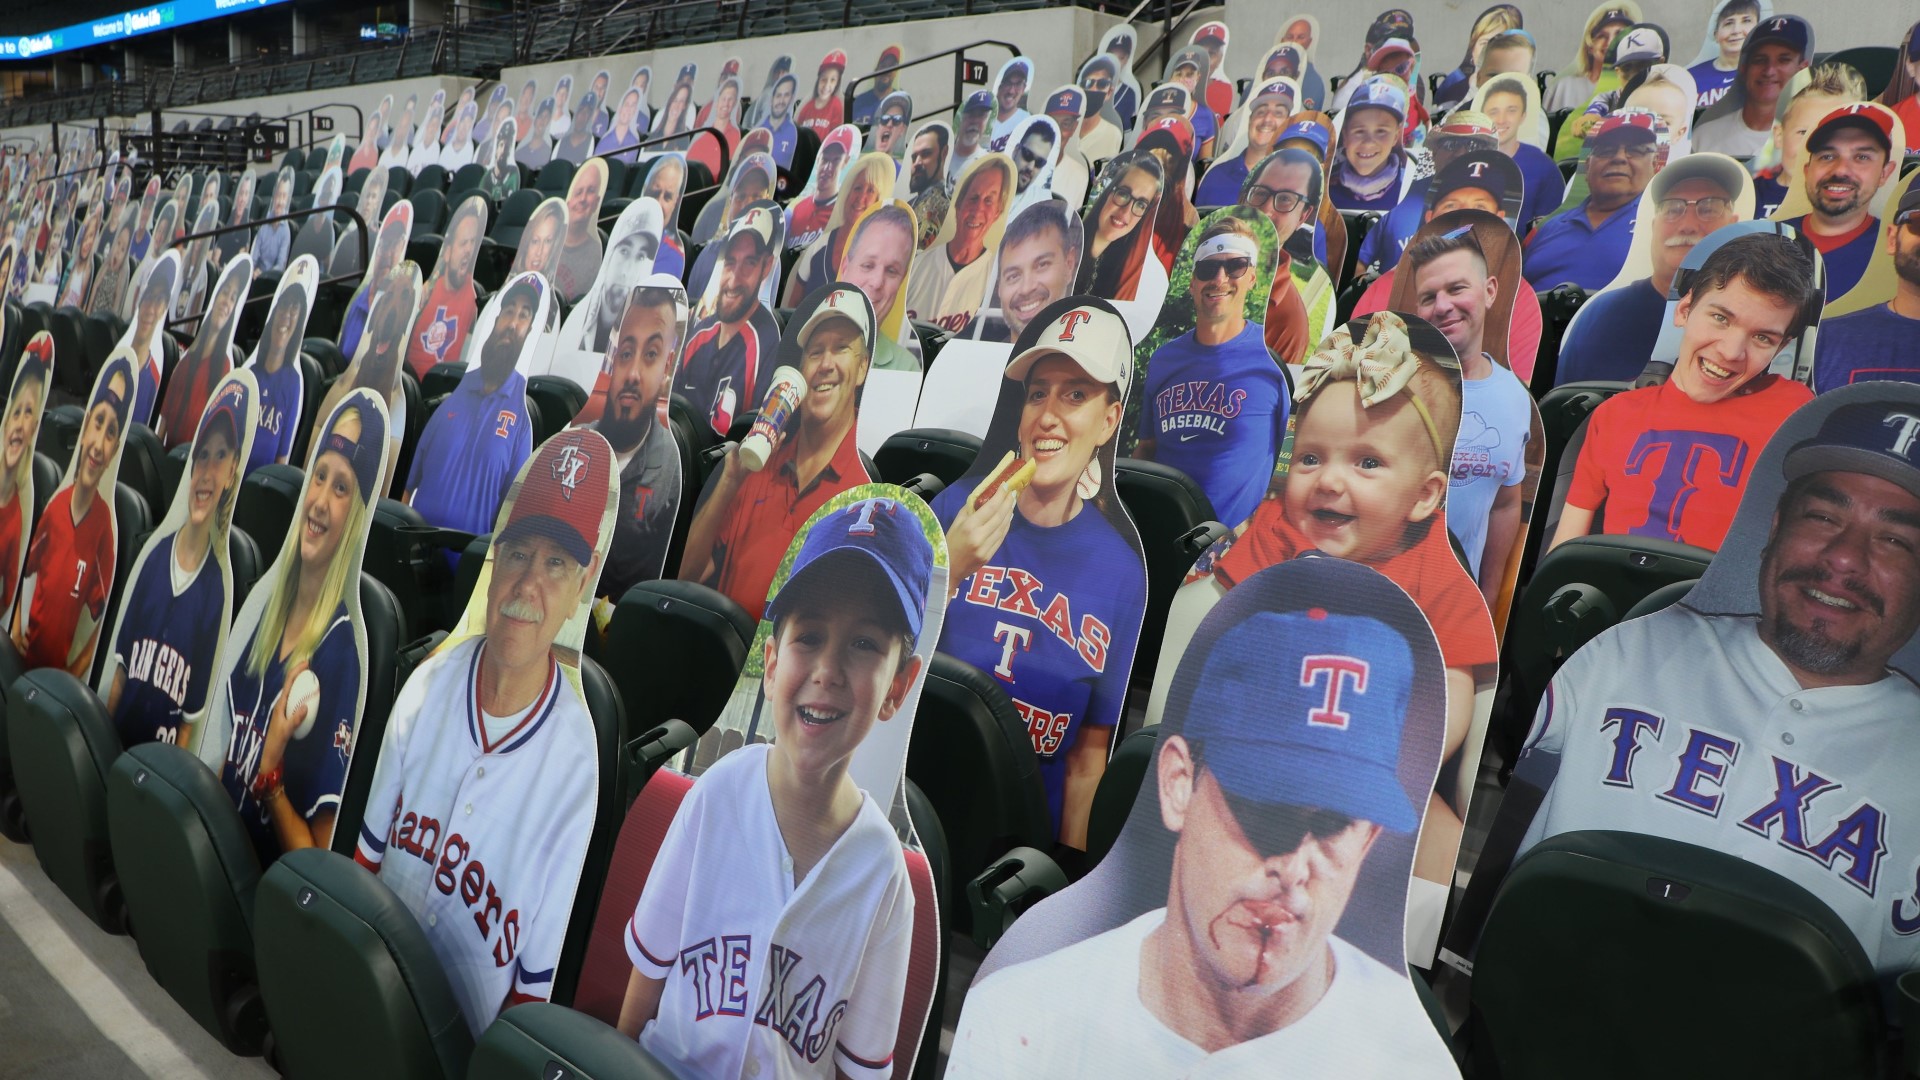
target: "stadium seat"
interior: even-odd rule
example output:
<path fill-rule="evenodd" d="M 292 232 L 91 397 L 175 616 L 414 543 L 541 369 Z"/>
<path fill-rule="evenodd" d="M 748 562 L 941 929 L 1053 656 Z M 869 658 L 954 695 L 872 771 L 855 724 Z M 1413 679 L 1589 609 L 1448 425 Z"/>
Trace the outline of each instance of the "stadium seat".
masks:
<path fill-rule="evenodd" d="M 419 267 L 423 280 L 431 275 L 432 270 L 437 261 L 445 237 L 435 233 L 423 235 L 417 231 L 408 242 L 406 257 Z"/>
<path fill-rule="evenodd" d="M 448 183 L 447 189 L 449 202 L 457 203 L 465 194 L 480 191 L 487 172 L 487 166 L 477 163 L 470 163 L 459 168 Z"/>
<path fill-rule="evenodd" d="M 120 334 L 120 328 L 103 316 L 87 316 L 81 327 L 82 347 L 87 370 L 97 372 L 103 364 L 115 345 Z"/>
<path fill-rule="evenodd" d="M 1475 956 L 1470 1024 L 1476 1075 L 1496 1074 L 1505 1080 L 1663 1075 L 1685 1059 L 1687 1075 L 1705 1077 L 1869 1077 L 1887 1075 L 1879 1057 L 1886 1031 L 1873 967 L 1851 928 L 1811 893 L 1792 881 L 1732 855 L 1663 838 L 1620 832 L 1574 832 L 1549 838 L 1524 855 L 1502 884 Z M 1738 1031 L 1740 1038 L 1716 1040 L 1711 1056 L 1697 1056 L 1703 1031 Z M 1710 962 L 1674 971 L 1675 956 L 1711 957 Z"/>
<path fill-rule="evenodd" d="M 536 189 L 541 193 L 542 197 L 566 195 L 577 167 L 571 162 L 561 159 L 556 159 L 541 167 L 537 176 Z"/>
<path fill-rule="evenodd" d="M 309 336 L 303 339 L 301 348 L 303 353 L 313 358 L 318 364 L 322 380 L 329 380 L 343 373 L 347 369 L 349 358 L 345 357 L 336 343 L 329 338 Z"/>
<path fill-rule="evenodd" d="M 208 1032 L 236 1054 L 260 1053 L 266 1036 L 266 1017 L 255 975 L 255 895 L 262 875 L 254 846 L 229 795 L 211 770 L 180 747 L 156 743 L 133 748 L 120 758 L 107 780 L 107 815 L 127 908 L 136 927 L 147 928 L 136 937 L 149 974 Z M 364 573 L 360 582 L 360 606 L 368 660 L 364 714 L 354 735 L 355 754 L 377 755 L 395 689 L 394 658 L 399 642 L 400 612 L 392 593 Z M 349 852 L 357 839 L 371 768 L 352 769 L 336 822 L 333 847 Z"/>
<path fill-rule="evenodd" d="M 78 307 L 63 306 L 53 310 L 49 320 L 49 329 L 54 339 L 56 366 L 72 362 L 77 363 L 89 386 L 99 367 L 89 362 L 85 342 L 86 317 Z"/>
<path fill-rule="evenodd" d="M 883 482 L 902 484 L 921 474 L 931 474 L 948 487 L 958 481 L 972 465 L 980 450 L 981 439 L 971 434 L 951 429 L 917 428 L 894 433 L 887 438 L 874 456 L 879 472 L 876 478 Z"/>
<path fill-rule="evenodd" d="M 1087 834 L 1087 867 L 1095 866 L 1112 847 L 1131 812 L 1141 786 L 1152 772 L 1161 726 L 1157 724 L 1140 729 L 1119 740 L 1113 750 L 1090 807 Z"/>
<path fill-rule="evenodd" d="M 488 236 L 504 248 L 517 251 L 525 227 L 534 211 L 546 196 L 538 190 L 521 188 L 509 195 L 503 202 L 491 225 Z"/>
<path fill-rule="evenodd" d="M 1121 458 L 1116 460 L 1115 488 L 1138 532 L 1148 572 L 1148 600 L 1140 631 L 1130 683 L 1136 687 L 1147 687 L 1151 682 L 1173 596 L 1200 555 L 1229 531 L 1214 519 L 1214 511 L 1204 491 L 1183 472 L 1158 462 Z"/>
<path fill-rule="evenodd" d="M 968 927 L 968 913 L 960 887 L 1008 851 L 1024 846 L 1050 850 L 1055 840 L 1037 756 L 1025 723 L 1004 690 L 993 678 L 965 663 L 937 651 L 928 666 L 909 744 L 906 774 L 924 793 L 945 830 L 951 869 L 949 892 L 940 899 L 957 930 Z"/>
<path fill-rule="evenodd" d="M 411 192 L 417 193 L 423 190 L 433 190 L 445 194 L 447 189 L 448 177 L 446 170 L 438 164 L 429 164 L 422 168 L 413 178 Z"/>
<path fill-rule="evenodd" d="M 414 185 L 414 175 L 401 166 L 393 166 L 388 168 L 389 178 L 389 191 L 396 193 L 403 198 L 410 193 Z"/>
<path fill-rule="evenodd" d="M 587 403 L 587 391 L 568 377 L 546 374 L 536 374 L 527 379 L 526 393 L 530 406 L 538 412 L 539 422 L 534 426 L 533 445 L 538 446 L 551 436 L 572 423 L 573 419 Z"/>
<path fill-rule="evenodd" d="M 135 423 L 127 425 L 118 476 L 119 481 L 140 495 L 148 507 L 157 509 L 156 518 L 171 504 L 174 491 L 166 482 L 166 452 L 157 435 L 147 425 Z"/>
<path fill-rule="evenodd" d="M 681 720 L 699 734 L 709 729 L 721 713 L 744 664 L 758 624 L 740 605 L 722 593 L 694 582 L 666 579 L 637 583 L 617 602 L 606 631 L 605 654 L 621 659 L 608 669 L 626 712 L 629 738 L 672 720 Z"/>
<path fill-rule="evenodd" d="M 474 1041 L 421 925 L 381 881 L 343 854 L 306 850 L 284 855 L 260 880 L 255 909 L 255 938 L 260 984 L 280 1060 L 291 1075 L 334 1076 L 363 1074 L 376 1062 L 382 1076 L 463 1078 Z M 596 850 L 603 869 L 606 857 L 600 841 L 623 810 L 617 798 L 616 739 L 620 725 L 618 700 L 604 671 L 590 659 L 581 661 L 581 685 L 595 728 L 600 764 L 600 806 L 556 985 L 572 981 L 567 960 L 584 942 L 589 920 L 578 913 L 599 894 L 594 872 Z"/>
<path fill-rule="evenodd" d="M 303 470 L 299 465 L 274 463 L 259 467 L 245 476 L 235 500 L 233 524 L 255 538 L 269 564 L 278 554 L 299 507 L 305 480 Z"/>
<path fill-rule="evenodd" d="M 407 198 L 415 209 L 414 233 L 416 237 L 425 234 L 439 234 L 446 225 L 448 213 L 448 203 L 445 193 L 429 187 L 417 187 Z"/>

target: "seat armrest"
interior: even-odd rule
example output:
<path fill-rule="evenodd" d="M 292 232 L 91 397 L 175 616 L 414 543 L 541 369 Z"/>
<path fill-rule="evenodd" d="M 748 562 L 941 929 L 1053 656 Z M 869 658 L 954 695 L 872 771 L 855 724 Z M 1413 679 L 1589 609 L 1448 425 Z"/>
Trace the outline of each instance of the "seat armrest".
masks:
<path fill-rule="evenodd" d="M 966 891 L 973 918 L 972 940 L 983 950 L 990 949 L 1019 916 L 1041 900 L 1064 889 L 1069 883 L 1066 873 L 1051 856 L 1032 847 L 1018 847 L 1001 857 L 969 882 Z"/>

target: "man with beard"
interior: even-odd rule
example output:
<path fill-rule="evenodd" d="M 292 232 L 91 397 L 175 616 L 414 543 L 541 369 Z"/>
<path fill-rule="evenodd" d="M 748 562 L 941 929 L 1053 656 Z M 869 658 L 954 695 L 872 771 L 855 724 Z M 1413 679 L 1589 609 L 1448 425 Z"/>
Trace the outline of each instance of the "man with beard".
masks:
<path fill-rule="evenodd" d="M 814 131 L 816 135 L 824 139 L 832 129 L 843 124 L 844 104 L 839 92 L 847 61 L 846 52 L 836 49 L 828 53 L 820 63 L 812 96 L 798 110 L 798 126 Z"/>
<path fill-rule="evenodd" d="M 943 311 L 942 301 L 954 279 L 986 253 L 986 235 L 994 223 L 999 221 L 1013 197 L 1015 178 L 1012 162 L 1001 154 L 983 161 L 964 179 L 955 197 L 949 219 L 953 228 L 952 238 L 944 245 L 926 249 L 916 257 L 907 295 L 908 315 L 915 318 L 933 317 Z"/>
<path fill-rule="evenodd" d="M 992 97 L 985 90 L 974 92 L 966 99 L 958 113 L 954 146 L 947 168 L 947 180 L 949 185 L 957 183 L 969 164 L 982 154 L 987 153 L 985 134 L 992 111 Z"/>
<path fill-rule="evenodd" d="M 568 213 L 566 239 L 561 251 L 553 283 L 559 296 L 568 303 L 577 303 L 591 284 L 598 271 L 603 254 L 598 228 L 598 216 L 606 185 L 608 172 L 604 162 L 589 162 L 576 173 L 567 196 Z"/>
<path fill-rule="evenodd" d="M 989 137 L 989 148 L 1004 149 L 1015 130 L 1031 115 L 1024 107 L 1028 87 L 1031 77 L 1031 63 L 1024 58 L 1016 58 L 1003 67 L 994 97 L 995 109 Z"/>
<path fill-rule="evenodd" d="M 1786 221 L 1808 238 L 1824 258 L 1827 297 L 1837 299 L 1853 288 L 1864 273 L 1876 245 L 1880 221 L 1873 211 L 1881 187 L 1894 177 L 1901 161 L 1892 152 L 1893 113 L 1876 103 L 1853 103 L 1830 111 L 1807 138 L 1803 183 L 1812 213 Z"/>
<path fill-rule="evenodd" d="M 511 281 L 499 299 L 492 330 L 479 347 L 478 364 L 471 364 L 452 393 L 435 409 L 421 435 L 405 487 L 407 500 L 430 525 L 478 534 L 491 531 L 502 500 L 532 448 L 532 427 L 527 414 L 525 377 L 516 367 L 540 309 L 543 284 L 537 275 L 526 274 Z"/>
<path fill-rule="evenodd" d="M 1024 195 L 1035 179 L 1049 163 L 1054 151 L 1055 131 L 1049 124 L 1036 123 L 1029 126 L 1012 153 L 1017 167 L 1016 195 Z"/>
<path fill-rule="evenodd" d="M 1638 199 L 1653 177 L 1658 149 L 1651 113 L 1620 113 L 1605 118 L 1588 137 L 1592 150 L 1584 165 L 1590 190 L 1587 199 L 1539 225 L 1526 240 L 1523 275 L 1537 291 L 1544 292 L 1566 282 L 1592 293 L 1604 287 L 1618 274 L 1630 247 Z"/>
<path fill-rule="evenodd" d="M 1652 276 L 1598 293 L 1586 304 L 1566 334 L 1555 375 L 1555 384 L 1587 380 L 1634 381 L 1648 363 L 1663 323 L 1668 291 L 1684 259 L 1705 235 L 1738 218 L 1734 200 L 1742 188 L 1738 167 L 1721 155 L 1690 155 L 1674 161 L 1654 177 L 1650 191 Z"/>
<path fill-rule="evenodd" d="M 760 300 L 760 289 L 766 276 L 778 267 L 778 254 L 773 245 L 774 223 L 768 208 L 753 206 L 733 221 L 720 261 L 715 313 L 697 322 L 688 338 L 687 357 L 673 388 L 692 404 L 696 415 L 704 417 L 715 432 L 724 436 L 736 420 L 759 408 L 774 367 L 780 332 L 776 318 Z"/>
<path fill-rule="evenodd" d="M 1874 380 L 1920 381 L 1920 350 L 1913 344 L 1920 339 L 1920 183 L 1910 187 L 1899 201 L 1886 242 L 1896 276 L 1894 295 L 1885 303 L 1823 321 L 1817 340 L 1813 387 L 1817 393 L 1854 382 Z"/>
<path fill-rule="evenodd" d="M 692 521 L 679 571 L 681 579 L 702 582 L 735 599 L 755 620 L 761 617 L 770 584 L 794 536 L 810 516 L 838 492 L 869 482 L 856 445 L 857 400 L 868 374 L 873 332 L 872 307 L 860 290 L 844 284 L 829 289 L 797 335 L 802 386 L 797 407 L 762 468 L 753 471 L 735 447 L 730 448 Z"/>
<path fill-rule="evenodd" d="M 1911 674 L 1888 666 L 1920 626 L 1920 466 L 1920 422 L 1909 393 L 1899 402 L 1864 402 L 1833 407 L 1814 436 L 1795 445 L 1780 462 L 1784 482 L 1758 564 L 1758 613 L 1712 614 L 1681 604 L 1614 626 L 1577 651 L 1553 677 L 1513 780 L 1545 795 L 1519 848 L 1523 852 L 1555 834 L 1603 828 L 1659 836 L 1718 850 L 1781 875 L 1811 891 L 1851 928 L 1884 979 L 1920 964 L 1920 910 L 1911 869 L 1920 859 L 1920 834 L 1897 826 L 1920 814 L 1920 746 L 1912 727 L 1920 702 Z M 1730 548 L 1720 556 L 1750 567 L 1742 551 Z"/>
<path fill-rule="evenodd" d="M 950 195 L 947 178 L 947 162 L 950 144 L 950 130 L 944 122 L 932 122 L 922 127 L 909 146 L 908 159 L 909 203 L 919 227 L 919 236 L 930 244 L 950 209 Z"/>
<path fill-rule="evenodd" d="M 827 138 L 821 146 L 812 191 L 794 203 L 789 212 L 789 224 L 792 246 L 804 246 L 809 237 L 817 236 L 830 222 L 840 183 L 841 170 L 853 151 L 853 132 L 849 130 L 835 133 Z"/>
<path fill-rule="evenodd" d="M 778 79 L 770 96 L 769 111 L 762 125 L 772 133 L 772 155 L 783 170 L 791 167 L 798 140 L 797 129 L 792 113 L 797 90 L 797 79 L 789 72 Z"/>
<path fill-rule="evenodd" d="M 674 372 L 682 340 L 683 299 L 675 289 L 636 285 L 631 291 L 613 346 L 607 356 L 609 383 L 606 407 L 593 428 L 606 438 L 614 451 L 620 498 L 614 533 L 600 584 L 600 594 L 616 601 L 634 584 L 660 576 L 681 493 L 678 450 L 670 428 L 658 421 L 658 406 Z"/>
<path fill-rule="evenodd" d="M 432 274 L 431 285 L 408 343 L 406 363 L 416 379 L 423 378 L 428 370 L 440 363 L 455 360 L 463 355 L 466 336 L 473 324 L 478 303 L 471 274 L 486 222 L 486 198 L 477 194 L 464 201 L 456 212 Z"/>

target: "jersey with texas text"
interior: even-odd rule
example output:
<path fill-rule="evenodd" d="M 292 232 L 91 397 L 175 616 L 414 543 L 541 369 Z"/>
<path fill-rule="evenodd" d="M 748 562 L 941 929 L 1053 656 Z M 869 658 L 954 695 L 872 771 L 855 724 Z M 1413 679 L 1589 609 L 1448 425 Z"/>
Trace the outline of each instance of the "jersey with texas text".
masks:
<path fill-rule="evenodd" d="M 1249 321 L 1236 337 L 1217 346 L 1202 345 L 1191 332 L 1170 340 L 1153 353 L 1147 370 L 1141 438 L 1155 440 L 1153 459 L 1183 471 L 1207 493 L 1218 520 L 1231 526 L 1247 520 L 1266 495 L 1287 424 L 1290 399 L 1282 371 L 1266 349 L 1263 325 Z"/>

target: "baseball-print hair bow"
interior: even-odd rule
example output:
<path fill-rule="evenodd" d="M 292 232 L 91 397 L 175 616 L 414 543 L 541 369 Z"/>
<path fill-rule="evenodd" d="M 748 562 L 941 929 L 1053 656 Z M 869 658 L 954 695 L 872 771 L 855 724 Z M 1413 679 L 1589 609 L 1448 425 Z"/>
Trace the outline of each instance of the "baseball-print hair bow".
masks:
<path fill-rule="evenodd" d="M 1339 326 L 1320 349 L 1305 362 L 1295 400 L 1304 404 L 1330 382 L 1352 380 L 1356 385 L 1360 403 L 1365 408 L 1391 400 L 1407 388 L 1415 373 L 1420 369 L 1421 357 L 1413 350 L 1403 318 L 1385 310 L 1370 317 L 1362 341 L 1354 343 L 1347 325 Z M 1425 404 L 1412 392 L 1405 395 L 1426 427 L 1440 461 L 1447 462 L 1451 457 Z"/>

